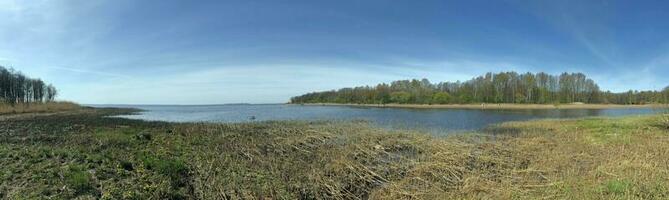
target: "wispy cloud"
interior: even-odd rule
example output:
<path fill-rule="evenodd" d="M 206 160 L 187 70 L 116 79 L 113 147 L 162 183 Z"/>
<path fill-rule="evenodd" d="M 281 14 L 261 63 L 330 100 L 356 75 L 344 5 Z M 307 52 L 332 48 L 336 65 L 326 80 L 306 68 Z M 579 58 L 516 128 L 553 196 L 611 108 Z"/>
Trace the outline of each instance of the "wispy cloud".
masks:
<path fill-rule="evenodd" d="M 577 1 L 568 3 L 561 1 L 536 1 L 532 2 L 522 1 L 516 1 L 523 3 L 518 3 L 517 6 L 547 23 L 570 37 L 595 58 L 604 63 L 610 66 L 617 66 L 619 65 L 612 54 L 615 50 L 617 41 L 611 40 L 610 35 L 613 31 L 609 26 L 610 19 L 614 16 L 609 9 L 610 7 L 606 1 Z"/>
<path fill-rule="evenodd" d="M 618 66 L 619 64 L 611 59 L 609 55 L 605 54 L 594 42 L 579 29 L 577 28 L 572 28 L 571 33 L 572 31 L 572 33 L 576 39 L 578 41 L 584 46 L 596 57 L 606 64 L 610 66 Z"/>
<path fill-rule="evenodd" d="M 49 69 L 53 69 L 57 70 L 73 72 L 89 74 L 94 75 L 109 77 L 120 78 L 132 78 L 132 77 L 121 74 L 114 73 L 110 73 L 101 71 L 90 70 L 77 68 L 65 67 L 48 67 Z"/>

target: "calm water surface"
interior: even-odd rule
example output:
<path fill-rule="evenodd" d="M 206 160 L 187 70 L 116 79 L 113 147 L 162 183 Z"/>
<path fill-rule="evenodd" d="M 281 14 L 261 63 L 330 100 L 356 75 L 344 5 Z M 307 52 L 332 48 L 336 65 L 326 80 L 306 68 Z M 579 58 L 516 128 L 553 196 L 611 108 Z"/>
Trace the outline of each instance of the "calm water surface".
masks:
<path fill-rule="evenodd" d="M 484 110 L 462 109 L 418 109 L 396 108 L 368 108 L 337 106 L 310 106 L 275 104 L 264 104 L 262 105 L 208 105 L 186 106 L 150 105 L 94 105 L 98 107 L 126 107 L 137 108 L 145 110 L 137 115 L 127 115 L 118 117 L 156 121 L 185 122 L 238 122 L 280 120 L 366 120 L 383 127 L 406 129 L 420 129 L 433 132 L 460 132 L 480 129 L 492 124 L 510 121 L 516 121 L 546 118 L 571 118 L 595 116 L 617 116 L 653 114 L 661 111 L 653 109 L 576 109 L 554 110 Z"/>

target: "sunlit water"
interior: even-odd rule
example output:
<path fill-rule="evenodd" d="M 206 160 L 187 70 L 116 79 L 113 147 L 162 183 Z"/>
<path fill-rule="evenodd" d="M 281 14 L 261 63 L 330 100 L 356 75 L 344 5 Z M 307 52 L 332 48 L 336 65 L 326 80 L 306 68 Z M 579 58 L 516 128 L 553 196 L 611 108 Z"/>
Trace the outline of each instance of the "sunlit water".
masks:
<path fill-rule="evenodd" d="M 597 116 L 612 116 L 643 115 L 656 113 L 661 111 L 654 109 L 568 109 L 558 110 L 554 109 L 500 110 L 452 109 L 418 109 L 396 108 L 369 108 L 338 106 L 307 106 L 278 104 L 244 105 L 209 105 L 187 106 L 155 105 L 92 105 L 98 107 L 125 107 L 138 108 L 144 111 L 136 115 L 125 115 L 120 117 L 153 121 L 186 122 L 238 122 L 282 120 L 365 120 L 385 128 L 414 129 L 419 129 L 432 132 L 460 132 L 480 129 L 492 124 L 510 121 L 517 121 L 546 118 L 571 118 Z"/>

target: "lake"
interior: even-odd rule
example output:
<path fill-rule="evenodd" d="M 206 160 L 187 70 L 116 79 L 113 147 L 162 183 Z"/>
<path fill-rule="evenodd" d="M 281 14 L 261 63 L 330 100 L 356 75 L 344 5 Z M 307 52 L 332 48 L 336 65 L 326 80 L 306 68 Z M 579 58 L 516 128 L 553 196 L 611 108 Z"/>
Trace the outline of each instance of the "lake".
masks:
<path fill-rule="evenodd" d="M 421 109 L 399 108 L 375 108 L 336 106 L 312 106 L 277 104 L 232 104 L 230 105 L 194 105 L 190 106 L 156 105 L 92 105 L 96 107 L 115 107 L 136 108 L 145 110 L 137 115 L 126 115 L 117 117 L 155 121 L 184 122 L 241 122 L 279 120 L 365 120 L 382 127 L 400 129 L 418 129 L 437 133 L 469 131 L 484 128 L 489 125 L 509 121 L 517 121 L 548 118 L 572 118 L 596 116 L 612 116 L 643 115 L 656 113 L 661 111 L 654 109 L 639 108 L 625 109 L 570 109 L 558 110 L 554 109 L 500 110 L 452 109 Z"/>

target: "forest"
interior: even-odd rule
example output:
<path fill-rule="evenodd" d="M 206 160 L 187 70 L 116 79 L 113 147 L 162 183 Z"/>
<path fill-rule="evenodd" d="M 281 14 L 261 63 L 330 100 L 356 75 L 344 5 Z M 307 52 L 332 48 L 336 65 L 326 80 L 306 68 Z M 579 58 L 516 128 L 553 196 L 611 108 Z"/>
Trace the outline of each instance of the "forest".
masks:
<path fill-rule="evenodd" d="M 0 66 L 0 102 L 12 105 L 49 102 L 53 101 L 58 93 L 56 88 L 52 85 L 46 83 L 40 79 L 36 79 L 25 76 L 20 72 L 13 69 Z"/>
<path fill-rule="evenodd" d="M 632 91 L 617 93 L 602 90 L 594 81 L 582 73 L 563 73 L 559 75 L 552 75 L 545 73 L 529 73 L 520 74 L 516 72 L 501 72 L 499 73 L 489 73 L 466 81 L 431 83 L 428 79 L 417 80 L 419 79 L 394 81 L 389 84 L 384 83 L 373 86 L 365 86 L 320 92 L 314 92 L 291 98 L 291 103 L 342 103 L 365 104 L 456 104 L 489 103 L 546 104 L 575 103 L 575 102 L 597 104 L 636 104 L 669 103 L 669 86 L 660 91 Z"/>

